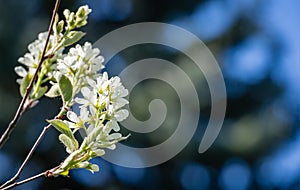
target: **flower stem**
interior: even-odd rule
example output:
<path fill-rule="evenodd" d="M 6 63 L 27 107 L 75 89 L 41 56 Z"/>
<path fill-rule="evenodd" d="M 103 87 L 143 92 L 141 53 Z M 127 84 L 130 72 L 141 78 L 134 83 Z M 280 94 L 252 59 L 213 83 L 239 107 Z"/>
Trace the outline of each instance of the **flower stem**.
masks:
<path fill-rule="evenodd" d="M 36 98 L 36 96 L 41 86 L 43 78 L 44 77 L 43 68 L 42 69 L 41 68 L 42 72 L 38 74 L 37 81 L 35 85 L 33 87 L 32 97 L 35 97 L 32 99 Z"/>
<path fill-rule="evenodd" d="M 10 135 L 14 129 L 16 127 L 19 120 L 23 114 L 29 107 L 25 106 L 25 104 L 28 98 L 35 81 L 37 77 L 39 71 L 42 65 L 42 64 L 46 58 L 46 52 L 50 37 L 54 22 L 56 13 L 57 13 L 59 5 L 61 0 L 56 0 L 56 1 L 52 16 L 48 31 L 48 33 L 44 49 L 43 50 L 41 58 L 39 62 L 36 70 L 33 77 L 30 82 L 23 97 L 14 117 L 12 121 L 11 121 L 3 134 L 0 139 L 0 149 L 2 148 L 5 143 L 8 139 Z"/>

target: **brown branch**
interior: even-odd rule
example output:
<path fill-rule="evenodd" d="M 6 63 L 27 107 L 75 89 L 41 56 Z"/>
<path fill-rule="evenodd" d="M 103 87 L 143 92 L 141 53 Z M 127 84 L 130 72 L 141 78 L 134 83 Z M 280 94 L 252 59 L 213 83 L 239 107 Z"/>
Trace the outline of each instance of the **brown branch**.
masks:
<path fill-rule="evenodd" d="M 16 174 L 10 179 L 6 182 L 0 186 L 0 189 L 5 187 L 16 182 L 19 178 L 21 174 L 29 160 L 32 156 L 35 151 L 43 138 L 48 130 L 53 126 L 50 124 L 46 126 L 45 126 L 37 139 L 29 152 L 24 160 L 22 164 L 19 168 Z M 68 109 L 68 108 L 64 106 L 61 110 L 58 115 L 53 118 L 56 119 L 61 119 L 63 118 L 65 113 Z"/>
<path fill-rule="evenodd" d="M 16 182 L 10 185 L 3 188 L 0 188 L 0 190 L 7 190 L 13 188 L 22 184 L 27 183 L 31 181 L 39 178 L 46 175 L 47 172 L 43 172 L 43 173 L 38 174 L 32 177 L 26 179 L 19 182 Z"/>
<path fill-rule="evenodd" d="M 29 182 L 37 179 L 44 176 L 44 177 L 49 178 L 54 177 L 53 172 L 54 171 L 60 166 L 56 166 L 58 167 L 55 167 L 51 169 L 36 175 L 23 180 L 18 182 L 15 182 L 8 186 L 2 188 L 1 186 L 0 190 L 7 190 L 18 186 Z"/>
<path fill-rule="evenodd" d="M 29 107 L 25 105 L 27 101 L 31 101 L 28 98 L 35 81 L 38 75 L 38 73 L 42 65 L 42 64 L 46 58 L 45 56 L 46 54 L 47 48 L 49 41 L 52 29 L 54 24 L 55 16 L 58 10 L 59 5 L 61 0 L 56 0 L 56 1 L 52 16 L 48 31 L 48 34 L 46 40 L 45 46 L 43 50 L 41 58 L 39 62 L 36 70 L 33 77 L 30 82 L 23 97 L 19 106 L 13 119 L 9 124 L 5 131 L 1 137 L 0 142 L 0 149 L 2 148 L 5 143 L 8 139 L 12 131 L 13 131 L 17 124 L 23 113 L 29 109 Z"/>
<path fill-rule="evenodd" d="M 33 154 L 37 147 L 40 143 L 42 139 L 48 130 L 48 128 L 49 130 L 51 126 L 50 124 L 46 126 L 45 126 L 43 130 L 40 134 L 37 140 L 36 141 L 28 154 L 20 167 L 14 177 L 13 177 L 2 185 L 1 184 L 0 189 L 6 187 L 11 184 L 15 183 L 17 179 L 18 180 L 20 176 L 20 175 L 24 169 L 26 164 L 27 164 L 29 160 Z"/>

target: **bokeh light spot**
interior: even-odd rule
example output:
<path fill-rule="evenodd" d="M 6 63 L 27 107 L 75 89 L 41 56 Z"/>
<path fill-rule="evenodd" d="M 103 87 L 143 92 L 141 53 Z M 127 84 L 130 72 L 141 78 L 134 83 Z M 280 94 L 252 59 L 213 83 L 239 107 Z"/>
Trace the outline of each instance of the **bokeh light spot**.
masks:
<path fill-rule="evenodd" d="M 268 43 L 260 36 L 253 36 L 236 46 L 228 50 L 225 54 L 224 60 L 225 64 L 225 75 L 236 80 L 238 80 L 247 84 L 253 84 L 258 82 L 262 80 L 266 76 L 268 69 L 271 53 Z"/>
<path fill-rule="evenodd" d="M 131 0 L 98 0 L 94 1 L 87 1 L 89 2 L 83 1 L 78 1 L 80 5 L 84 3 L 84 4 L 88 3 L 90 7 L 93 7 L 93 11 L 90 17 L 93 19 L 100 21 L 105 19 L 115 21 L 121 21 L 129 17 L 132 11 L 132 4 Z"/>
<path fill-rule="evenodd" d="M 250 184 L 251 184 L 251 172 L 248 165 L 242 161 L 238 160 L 234 161 L 230 161 L 232 162 L 225 164 L 224 168 L 222 169 L 221 174 L 219 180 L 220 186 L 222 190 L 244 190 L 248 189 Z"/>
<path fill-rule="evenodd" d="M 209 189 L 210 181 L 210 175 L 207 169 L 201 165 L 197 163 L 190 163 L 183 167 L 180 177 L 180 182 L 182 186 L 185 190 L 204 190 Z"/>

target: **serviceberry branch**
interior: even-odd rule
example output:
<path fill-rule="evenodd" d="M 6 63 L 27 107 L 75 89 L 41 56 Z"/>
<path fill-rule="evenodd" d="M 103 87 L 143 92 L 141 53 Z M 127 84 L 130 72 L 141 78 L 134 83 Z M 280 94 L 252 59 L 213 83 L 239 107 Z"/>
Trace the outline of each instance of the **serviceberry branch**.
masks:
<path fill-rule="evenodd" d="M 1 186 L 0 190 L 6 190 L 11 189 L 18 186 L 29 182 L 37 179 L 42 177 L 46 177 L 50 178 L 51 177 L 55 177 L 52 175 L 52 171 L 56 169 L 58 167 L 54 167 L 54 168 L 41 173 L 36 175 L 23 180 L 18 182 L 15 182 L 7 186 L 2 188 Z"/>
<path fill-rule="evenodd" d="M 45 126 L 37 139 L 23 162 L 15 175 L 9 180 L 2 185 L 1 184 L 0 189 L 8 186 L 16 182 L 19 178 L 26 165 L 32 156 L 38 146 L 48 130 L 50 129 L 52 125 L 50 124 L 46 126 Z M 54 118 L 57 119 L 62 118 L 66 111 L 65 109 L 60 110 L 62 111 Z"/>
<path fill-rule="evenodd" d="M 55 6 L 53 12 L 49 27 L 47 36 L 45 44 L 40 60 L 38 64 L 35 72 L 28 86 L 27 86 L 25 94 L 24 94 L 20 104 L 15 115 L 13 119 L 9 124 L 7 128 L 3 134 L 0 139 L 0 149 L 2 148 L 5 143 L 8 139 L 12 131 L 13 131 L 22 115 L 29 109 L 32 103 L 28 98 L 35 81 L 37 79 L 38 73 L 43 63 L 46 58 L 45 56 L 51 33 L 54 24 L 55 16 L 57 13 L 59 5 L 61 0 L 56 0 Z"/>
<path fill-rule="evenodd" d="M 29 52 L 17 60 L 24 65 L 15 67 L 15 71 L 21 78 L 16 81 L 20 84 L 20 92 L 23 98 L 15 116 L 1 139 L 3 145 L 16 125 L 23 113 L 37 104 L 39 99 L 45 96 L 50 98 L 59 97 L 62 99 L 62 107 L 60 112 L 52 119 L 46 121 L 50 124 L 45 126 L 15 175 L 0 187 L 0 190 L 9 189 L 43 176 L 47 177 L 68 176 L 70 170 L 81 168 L 85 168 L 93 173 L 99 171 L 99 166 L 89 161 L 92 159 L 104 155 L 106 148 L 111 149 L 115 149 L 116 143 L 127 138 L 128 136 L 122 136 L 118 122 L 122 121 L 128 117 L 128 110 L 122 108 L 129 103 L 125 98 L 128 94 L 128 90 L 122 85 L 120 78 L 116 76 L 109 78 L 106 72 L 102 73 L 104 59 L 100 54 L 100 50 L 92 47 L 92 43 L 86 42 L 82 45 L 76 44 L 75 47 L 70 48 L 67 54 L 63 53 L 65 47 L 71 46 L 80 40 L 86 33 L 75 30 L 87 24 L 87 18 L 91 11 L 87 5 L 79 7 L 76 13 L 67 9 L 63 12 L 65 19 L 60 21 L 57 12 L 60 0 L 57 0 L 55 6 L 49 28 L 48 33 L 40 33 L 37 40 L 28 45 Z M 61 164 L 52 169 L 21 181 L 17 181 L 25 167 L 46 133 L 53 126 L 60 134 L 58 138 L 64 145 L 68 154 Z M 84 133 L 81 139 L 75 138 L 75 133 L 81 129 Z M 72 110 L 72 106 L 80 108 L 80 113 L 76 113 Z"/>

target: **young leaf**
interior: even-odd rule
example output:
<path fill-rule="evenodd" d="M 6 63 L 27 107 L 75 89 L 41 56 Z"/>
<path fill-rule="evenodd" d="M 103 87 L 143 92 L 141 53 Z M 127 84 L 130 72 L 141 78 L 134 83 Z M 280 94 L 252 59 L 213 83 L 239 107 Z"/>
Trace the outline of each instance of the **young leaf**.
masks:
<path fill-rule="evenodd" d="M 51 86 L 53 87 L 49 88 L 51 89 L 44 95 L 50 98 L 53 98 L 61 95 L 60 94 L 59 86 L 57 83 Z"/>
<path fill-rule="evenodd" d="M 78 142 L 76 140 L 74 141 L 75 140 L 68 137 L 68 136 L 64 134 L 60 134 L 59 136 L 59 140 L 65 145 L 66 149 L 66 150 L 69 154 L 77 150 L 78 146 Z"/>
<path fill-rule="evenodd" d="M 40 87 L 37 93 L 35 94 L 34 95 L 34 99 L 39 99 L 40 98 L 47 92 L 48 88 L 47 86 L 43 86 L 45 87 Z"/>
<path fill-rule="evenodd" d="M 71 45 L 79 41 L 85 34 L 84 32 L 78 31 L 71 31 L 65 38 L 64 43 L 63 41 L 63 46 L 65 46 L 66 47 Z"/>
<path fill-rule="evenodd" d="M 23 97 L 26 92 L 26 90 L 29 84 L 32 77 L 28 74 L 22 79 L 20 86 L 20 93 L 22 97 Z"/>
<path fill-rule="evenodd" d="M 61 120 L 57 119 L 52 119 L 54 120 L 47 120 L 47 122 L 48 122 L 53 126 L 60 132 L 63 134 L 64 134 L 73 140 L 75 140 L 74 136 L 71 130 L 67 124 Z"/>
<path fill-rule="evenodd" d="M 59 86 L 60 92 L 62 96 L 64 103 L 68 102 L 72 99 L 73 87 L 70 81 L 66 76 L 62 75 L 59 80 Z"/>

